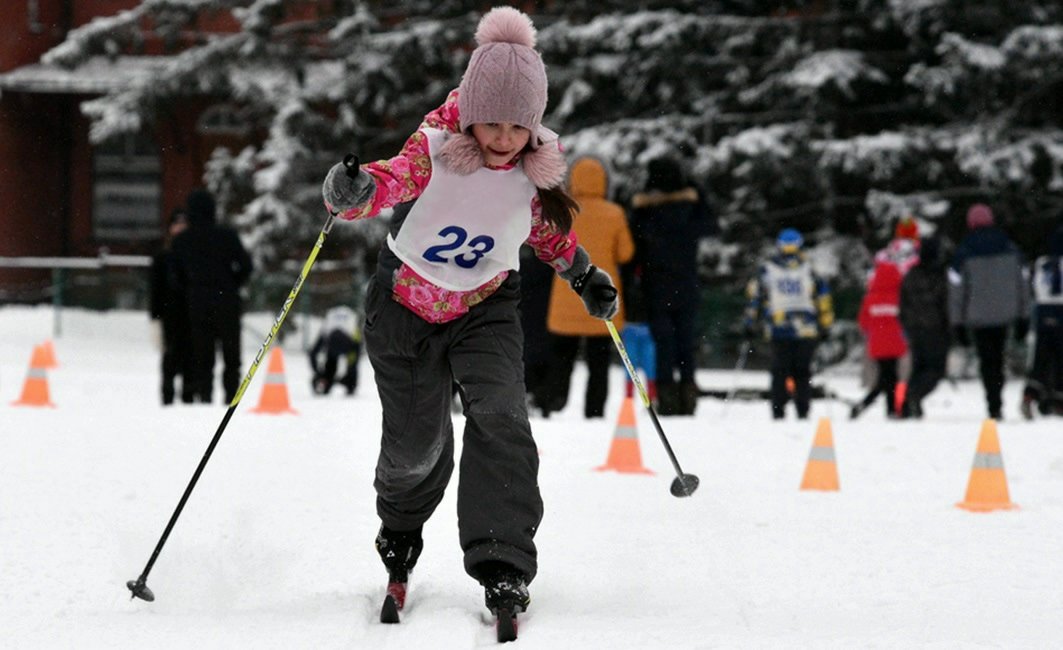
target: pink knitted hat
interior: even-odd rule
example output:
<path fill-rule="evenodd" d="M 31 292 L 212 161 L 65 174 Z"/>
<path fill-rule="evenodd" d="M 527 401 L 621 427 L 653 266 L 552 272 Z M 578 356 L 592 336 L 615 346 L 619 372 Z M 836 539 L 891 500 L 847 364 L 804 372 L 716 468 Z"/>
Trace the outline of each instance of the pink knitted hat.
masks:
<path fill-rule="evenodd" d="M 968 229 L 975 229 L 990 226 L 994 224 L 994 216 L 992 210 L 988 205 L 978 203 L 971 206 L 968 210 L 966 217 L 966 221 Z"/>
<path fill-rule="evenodd" d="M 541 125 L 547 102 L 547 83 L 545 67 L 539 54 L 534 48 L 536 37 L 535 28 L 527 15 L 512 7 L 498 7 L 488 12 L 480 21 L 475 36 L 478 46 L 473 53 L 459 87 L 458 102 L 461 134 L 451 135 L 440 151 L 440 157 L 449 170 L 459 174 L 471 174 L 484 165 L 483 155 L 474 137 L 467 132 L 474 123 L 505 122 L 523 126 L 530 130 L 529 149 L 522 154 L 520 163 L 525 173 L 536 187 L 547 189 L 558 186 L 564 181 L 568 166 L 561 152 L 557 134 Z"/>
<path fill-rule="evenodd" d="M 474 50 L 459 87 L 458 103 L 462 132 L 475 123 L 496 122 L 513 123 L 529 129 L 533 136 L 537 134 L 547 103 L 547 81 L 545 68 L 540 55 L 535 49 L 536 31 L 529 17 L 513 7 L 498 7 L 488 12 L 480 21 L 475 36 L 478 47 Z M 532 137 L 532 149 L 539 147 L 538 138 Z"/>

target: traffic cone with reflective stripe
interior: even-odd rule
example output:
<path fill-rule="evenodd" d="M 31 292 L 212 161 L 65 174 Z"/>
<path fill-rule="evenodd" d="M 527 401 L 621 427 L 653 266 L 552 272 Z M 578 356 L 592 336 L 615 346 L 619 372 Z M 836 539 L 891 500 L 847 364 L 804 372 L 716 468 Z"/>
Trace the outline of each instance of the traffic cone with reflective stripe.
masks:
<path fill-rule="evenodd" d="M 955 505 L 960 508 L 975 512 L 1016 509 L 1017 505 L 1010 502 L 1009 493 L 1002 458 L 995 419 L 986 419 L 983 424 L 968 484 L 965 500 Z"/>
<path fill-rule="evenodd" d="M 836 464 L 831 425 L 829 418 L 821 418 L 818 424 L 816 433 L 800 488 L 804 490 L 839 491 L 840 487 Z"/>
<path fill-rule="evenodd" d="M 256 413 L 277 414 L 289 413 L 297 415 L 297 411 L 291 408 L 285 377 L 285 370 L 282 350 L 278 347 L 274 347 L 271 352 L 264 385 L 258 406 L 251 410 Z"/>
<path fill-rule="evenodd" d="M 42 345 L 44 357 L 45 368 L 52 369 L 57 368 L 59 364 L 57 361 L 52 340 L 48 338 Z"/>
<path fill-rule="evenodd" d="M 15 406 L 21 406 L 56 407 L 51 403 L 47 378 L 45 350 L 39 345 L 34 347 L 28 372 L 20 398 L 11 404 Z"/>
<path fill-rule="evenodd" d="M 643 466 L 638 438 L 633 397 L 625 397 L 620 410 L 614 435 L 605 465 L 596 468 L 596 472 L 611 470 L 621 473 L 654 474 Z"/>

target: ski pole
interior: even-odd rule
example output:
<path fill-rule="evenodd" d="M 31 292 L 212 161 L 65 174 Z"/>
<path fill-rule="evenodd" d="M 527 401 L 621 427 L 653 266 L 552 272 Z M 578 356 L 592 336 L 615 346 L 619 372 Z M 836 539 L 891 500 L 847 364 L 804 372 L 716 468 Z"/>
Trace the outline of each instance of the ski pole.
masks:
<path fill-rule="evenodd" d="M 648 394 L 631 362 L 624 345 L 614 325 L 611 320 L 606 320 L 606 325 L 628 373 L 650 415 L 652 421 L 675 470 L 677 476 L 671 485 L 670 491 L 673 496 L 680 497 L 690 496 L 697 488 L 700 481 L 696 475 L 683 473 L 669 442 L 664 432 Z"/>
<path fill-rule="evenodd" d="M 301 272 L 283 305 L 247 373 L 239 387 L 195 471 L 144 569 L 138 579 L 127 581 L 127 587 L 132 593 L 131 598 L 136 597 L 149 602 L 154 601 L 154 593 L 146 586 L 146 580 L 207 463 L 259 366 L 277 334 L 311 270 L 329 232 L 334 222 L 335 214 L 330 214 L 320 232 L 315 244 L 303 266 Z M 357 173 L 359 163 L 357 158 L 349 153 L 344 160 L 348 176 L 352 176 Z"/>

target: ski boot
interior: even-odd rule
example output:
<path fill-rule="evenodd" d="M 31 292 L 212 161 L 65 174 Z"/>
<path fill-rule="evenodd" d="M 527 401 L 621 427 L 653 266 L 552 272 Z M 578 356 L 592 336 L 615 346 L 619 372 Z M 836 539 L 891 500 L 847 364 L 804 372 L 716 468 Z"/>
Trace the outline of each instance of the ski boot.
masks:
<path fill-rule="evenodd" d="M 530 603 L 530 598 L 525 577 L 520 571 L 510 565 L 499 562 L 487 562 L 479 567 L 479 580 L 485 591 L 485 604 L 496 619 L 497 642 L 501 643 L 515 640 L 517 636 L 517 615 L 526 611 Z"/>
<path fill-rule="evenodd" d="M 381 623 L 399 623 L 399 612 L 403 609 L 406 596 L 406 588 L 410 572 L 414 567 L 423 548 L 422 531 L 421 527 L 411 531 L 395 531 L 382 525 L 375 541 L 376 548 L 388 572 L 388 583 L 387 590 L 380 616 Z"/>

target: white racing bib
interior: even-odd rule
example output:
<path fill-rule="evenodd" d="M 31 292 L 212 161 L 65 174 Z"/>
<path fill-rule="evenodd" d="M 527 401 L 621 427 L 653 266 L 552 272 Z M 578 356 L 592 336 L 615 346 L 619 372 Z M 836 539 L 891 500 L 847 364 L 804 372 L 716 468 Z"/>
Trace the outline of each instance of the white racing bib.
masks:
<path fill-rule="evenodd" d="M 814 282 L 810 266 L 806 264 L 802 264 L 796 267 L 784 267 L 770 263 L 766 266 L 766 276 L 768 300 L 773 311 L 786 313 L 803 311 L 815 314 L 815 306 L 812 299 L 814 288 Z"/>
<path fill-rule="evenodd" d="M 478 288 L 502 272 L 519 269 L 519 246 L 529 237 L 531 226 L 531 202 L 537 190 L 519 165 L 509 170 L 494 170 L 483 167 L 467 176 L 450 173 L 436 155 L 448 134 L 438 129 L 423 129 L 427 136 L 432 164 L 431 178 L 409 212 L 396 236 L 388 235 L 387 244 L 396 256 L 420 275 L 442 288 L 455 291 L 466 291 Z"/>

